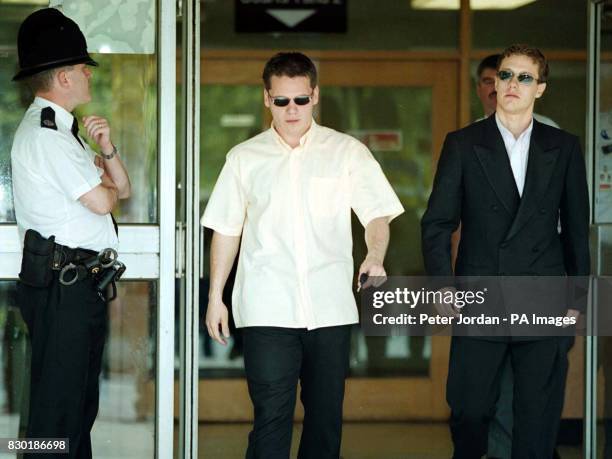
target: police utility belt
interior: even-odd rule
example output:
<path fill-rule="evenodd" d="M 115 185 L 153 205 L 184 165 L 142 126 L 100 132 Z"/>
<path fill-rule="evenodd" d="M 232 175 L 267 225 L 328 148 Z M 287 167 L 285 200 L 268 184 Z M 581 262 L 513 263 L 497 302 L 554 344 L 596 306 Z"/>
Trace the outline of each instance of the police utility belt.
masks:
<path fill-rule="evenodd" d="M 55 235 L 45 239 L 36 230 L 28 229 L 25 235 L 22 263 L 19 278 L 23 283 L 36 288 L 47 288 L 53 280 L 54 271 L 59 271 L 59 282 L 66 287 L 86 279 L 91 279 L 99 296 L 104 300 L 109 301 L 115 299 L 117 294 L 115 282 L 119 280 L 126 268 L 124 264 L 117 260 L 117 252 L 111 248 L 106 248 L 99 252 L 78 248 L 74 249 L 55 243 Z M 112 285 L 112 295 L 107 297 L 108 285 Z"/>

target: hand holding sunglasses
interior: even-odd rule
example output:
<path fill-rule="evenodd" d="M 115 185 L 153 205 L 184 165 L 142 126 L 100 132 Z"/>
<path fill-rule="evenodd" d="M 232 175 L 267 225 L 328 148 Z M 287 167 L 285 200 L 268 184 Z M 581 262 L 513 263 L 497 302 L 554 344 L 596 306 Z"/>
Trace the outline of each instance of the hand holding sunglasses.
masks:
<path fill-rule="evenodd" d="M 288 106 L 291 100 L 293 100 L 296 105 L 303 106 L 308 104 L 311 100 L 312 95 L 303 95 L 294 97 L 293 99 L 284 96 L 280 96 L 274 97 L 268 94 L 274 105 L 280 107 L 284 107 Z"/>
<path fill-rule="evenodd" d="M 523 72 L 516 75 L 519 84 L 527 85 L 531 85 L 534 81 L 539 83 L 542 81 L 536 79 L 533 75 Z M 499 70 L 497 75 L 501 82 L 510 83 L 515 75 L 514 71 L 508 70 Z"/>

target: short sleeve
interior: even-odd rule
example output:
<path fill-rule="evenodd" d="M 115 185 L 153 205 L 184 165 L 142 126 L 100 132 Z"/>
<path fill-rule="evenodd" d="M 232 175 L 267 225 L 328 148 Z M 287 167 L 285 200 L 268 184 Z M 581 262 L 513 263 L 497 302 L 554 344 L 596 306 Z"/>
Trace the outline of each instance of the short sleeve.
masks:
<path fill-rule="evenodd" d="M 230 156 L 228 155 L 226 162 L 218 178 L 201 220 L 201 224 L 206 227 L 210 228 L 219 233 L 228 236 L 241 236 L 246 213 L 246 200 L 244 190 Z"/>
<path fill-rule="evenodd" d="M 351 200 L 351 206 L 364 228 L 373 219 L 387 216 L 389 222 L 405 211 L 398 198 L 384 174 L 379 164 L 365 145 L 356 140 L 354 145 L 351 149 L 349 161 L 349 172 Z"/>
<path fill-rule="evenodd" d="M 38 148 L 45 161 L 46 167 L 45 174 L 53 184 L 72 200 L 78 200 L 81 196 L 99 185 L 101 181 L 98 171 L 89 154 L 83 149 L 77 147 L 54 131 L 50 131 L 49 135 L 40 135 Z"/>

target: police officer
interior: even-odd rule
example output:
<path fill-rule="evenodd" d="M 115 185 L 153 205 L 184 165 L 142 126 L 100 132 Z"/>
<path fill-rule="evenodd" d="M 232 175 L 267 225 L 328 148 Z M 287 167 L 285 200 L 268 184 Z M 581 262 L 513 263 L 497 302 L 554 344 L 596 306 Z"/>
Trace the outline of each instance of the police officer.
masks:
<path fill-rule="evenodd" d="M 37 10 L 23 21 L 18 34 L 19 71 L 13 79 L 25 81 L 35 96 L 15 134 L 11 155 L 16 218 L 24 249 L 18 292 L 18 304 L 27 325 L 32 344 L 30 403 L 27 438 L 69 438 L 70 458 L 92 458 L 90 434 L 98 409 L 100 368 L 107 325 L 107 301 L 96 290 L 96 281 L 89 275 L 80 275 L 72 285 L 60 283 L 62 269 L 70 263 L 79 266 L 106 248 L 116 249 L 118 244 L 116 229 L 111 213 L 118 200 L 130 196 L 130 184 L 127 172 L 111 139 L 109 123 L 104 118 L 92 115 L 81 119 L 85 133 L 99 146 L 100 154 L 96 155 L 79 134 L 79 122 L 70 112 L 91 100 L 89 82 L 96 62 L 88 55 L 86 41 L 77 24 L 54 8 Z"/>

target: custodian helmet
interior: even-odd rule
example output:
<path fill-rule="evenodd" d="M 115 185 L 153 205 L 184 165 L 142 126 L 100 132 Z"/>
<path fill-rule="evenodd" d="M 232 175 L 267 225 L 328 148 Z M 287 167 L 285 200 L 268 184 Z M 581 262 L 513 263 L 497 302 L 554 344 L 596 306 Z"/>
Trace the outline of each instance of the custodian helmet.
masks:
<path fill-rule="evenodd" d="M 87 53 L 87 44 L 83 34 L 75 22 L 54 8 L 46 8 L 34 12 L 25 19 L 19 28 L 17 44 L 18 43 L 19 71 L 12 79 L 17 80 L 53 68 L 83 63 L 95 66 L 99 65 Z"/>

